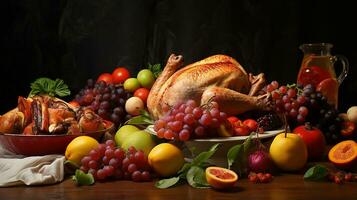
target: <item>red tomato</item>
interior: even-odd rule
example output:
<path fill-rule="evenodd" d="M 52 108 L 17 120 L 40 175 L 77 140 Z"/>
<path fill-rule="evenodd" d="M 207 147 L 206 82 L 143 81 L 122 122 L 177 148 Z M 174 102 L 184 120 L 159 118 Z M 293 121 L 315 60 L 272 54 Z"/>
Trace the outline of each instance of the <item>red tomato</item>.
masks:
<path fill-rule="evenodd" d="M 247 119 L 243 121 L 243 124 L 247 126 L 250 130 L 251 131 L 256 131 L 258 127 L 258 124 L 255 120 L 251 119 Z"/>
<path fill-rule="evenodd" d="M 308 151 L 308 157 L 312 159 L 315 159 L 320 158 L 324 155 L 326 146 L 325 139 L 323 133 L 318 129 L 308 124 L 304 125 L 303 125 L 296 127 L 293 131 L 293 132 L 299 135 L 303 140 L 307 147 Z"/>
<path fill-rule="evenodd" d="M 346 136 L 344 137 L 350 136 L 354 133 L 355 129 L 355 124 L 353 122 L 349 121 L 346 121 L 342 123 L 342 128 L 340 132 L 341 132 L 341 135 Z"/>
<path fill-rule="evenodd" d="M 234 126 L 234 131 L 236 136 L 248 136 L 251 132 L 249 128 L 250 127 L 248 127 L 243 124 L 240 125 L 235 127 Z"/>
<path fill-rule="evenodd" d="M 112 74 L 113 79 L 113 83 L 116 84 L 120 84 L 125 82 L 125 80 L 126 80 L 130 77 L 130 73 L 129 72 L 126 68 L 120 67 L 119 67 L 115 69 Z"/>
<path fill-rule="evenodd" d="M 113 78 L 111 74 L 107 73 L 104 73 L 102 74 L 98 77 L 97 82 L 102 81 L 106 82 L 106 84 L 112 84 L 113 82 Z"/>
<path fill-rule="evenodd" d="M 146 103 L 150 90 L 149 90 L 145 88 L 141 88 L 137 89 L 134 93 L 134 96 L 139 97 L 146 105 Z"/>
<path fill-rule="evenodd" d="M 235 124 L 237 124 L 242 121 L 238 120 L 240 119 L 234 116 L 230 116 L 232 117 L 228 117 L 227 119 L 233 127 L 237 125 Z"/>

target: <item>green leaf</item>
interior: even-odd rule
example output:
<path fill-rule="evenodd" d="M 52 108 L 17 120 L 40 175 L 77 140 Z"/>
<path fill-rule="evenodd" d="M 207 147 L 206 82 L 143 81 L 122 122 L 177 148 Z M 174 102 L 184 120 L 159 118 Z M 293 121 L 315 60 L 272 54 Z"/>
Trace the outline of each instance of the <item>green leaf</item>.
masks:
<path fill-rule="evenodd" d="M 214 145 L 207 151 L 206 152 L 202 152 L 197 156 L 193 159 L 192 164 L 194 166 L 199 166 L 203 164 L 217 151 L 218 147 L 221 144 L 219 143 L 218 143 Z"/>
<path fill-rule="evenodd" d="M 183 177 L 181 178 L 185 178 L 186 176 L 187 171 L 193 166 L 192 163 L 185 163 L 182 168 L 178 171 L 178 174 L 183 174 Z"/>
<path fill-rule="evenodd" d="M 173 186 L 177 184 L 179 182 L 180 178 L 181 177 L 171 177 L 173 178 L 164 179 L 160 180 L 155 183 L 155 187 L 162 189 L 168 188 Z"/>
<path fill-rule="evenodd" d="M 68 87 L 69 86 L 65 84 L 63 80 L 59 79 L 54 80 L 47 78 L 44 77 L 36 79 L 32 84 L 31 82 L 31 90 L 29 94 L 29 97 L 32 97 L 36 95 L 42 95 L 57 96 L 62 97 L 70 95 L 70 91 Z"/>
<path fill-rule="evenodd" d="M 148 69 L 153 72 L 155 79 L 161 74 L 162 70 L 161 64 L 157 63 L 159 64 L 150 65 L 152 64 L 148 63 Z"/>
<path fill-rule="evenodd" d="M 65 160 L 64 165 L 68 165 L 72 167 L 73 168 L 79 169 L 80 167 L 81 166 L 77 166 L 79 165 L 74 162 L 70 160 Z"/>
<path fill-rule="evenodd" d="M 55 82 L 53 89 L 53 90 L 57 96 L 62 97 L 70 95 L 70 91 L 68 87 L 69 86 L 65 84 L 63 80 L 59 79 L 56 79 Z"/>
<path fill-rule="evenodd" d="M 243 144 L 240 144 L 236 145 L 230 148 L 227 154 L 227 158 L 228 168 L 229 170 L 235 161 L 238 155 L 242 154 L 243 150 L 244 152 Z"/>
<path fill-rule="evenodd" d="M 256 133 L 254 133 L 252 134 L 247 138 L 243 144 L 244 148 L 244 152 L 246 155 L 246 157 L 249 152 L 252 146 L 252 135 Z"/>
<path fill-rule="evenodd" d="M 243 175 L 247 165 L 247 160 L 248 154 L 250 150 L 252 147 L 252 135 L 254 134 L 251 134 L 244 142 L 243 144 L 239 144 L 234 146 L 230 148 L 227 154 L 227 161 L 228 169 L 231 169 L 232 165 L 235 164 L 235 168 L 237 168 L 238 172 L 239 175 L 242 176 L 242 173 Z"/>
<path fill-rule="evenodd" d="M 304 175 L 304 179 L 310 181 L 318 181 L 322 180 L 326 178 L 328 174 L 328 168 L 322 165 L 316 165 L 308 169 Z"/>
<path fill-rule="evenodd" d="M 136 125 L 150 125 L 154 124 L 153 120 L 149 118 L 148 117 L 143 115 L 139 115 L 139 116 L 132 117 L 132 118 L 125 122 L 125 124 Z"/>
<path fill-rule="evenodd" d="M 75 172 L 75 174 L 72 178 L 72 180 L 76 182 L 76 184 L 80 186 L 83 185 L 90 185 L 94 184 L 95 181 L 93 175 L 91 173 L 87 173 L 87 174 L 82 171 L 77 169 Z"/>
<path fill-rule="evenodd" d="M 201 168 L 196 166 L 192 166 L 188 171 L 186 177 L 188 184 L 195 188 L 209 188 L 209 184 L 208 184 L 206 179 L 205 176 L 205 171 Z"/>

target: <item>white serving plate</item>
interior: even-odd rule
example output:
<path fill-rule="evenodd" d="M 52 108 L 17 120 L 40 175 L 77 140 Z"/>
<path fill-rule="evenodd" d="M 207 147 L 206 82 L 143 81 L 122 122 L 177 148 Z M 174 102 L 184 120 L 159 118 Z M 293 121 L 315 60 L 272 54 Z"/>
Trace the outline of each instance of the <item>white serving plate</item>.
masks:
<path fill-rule="evenodd" d="M 211 157 L 210 162 L 215 165 L 219 166 L 226 167 L 226 156 L 229 149 L 235 145 L 243 143 L 249 136 L 234 136 L 230 137 L 220 137 L 214 138 L 194 139 L 184 142 L 182 148 L 186 159 L 189 160 L 196 156 L 200 153 L 209 149 L 213 145 L 217 143 L 221 144 L 219 148 L 213 156 Z M 259 138 L 264 143 L 268 145 L 274 137 L 280 133 L 284 132 L 284 129 L 279 129 L 275 130 L 267 131 L 261 134 L 253 134 L 252 138 Z M 153 130 L 153 126 L 149 126 L 145 129 L 149 132 L 154 135 L 157 133 Z"/>

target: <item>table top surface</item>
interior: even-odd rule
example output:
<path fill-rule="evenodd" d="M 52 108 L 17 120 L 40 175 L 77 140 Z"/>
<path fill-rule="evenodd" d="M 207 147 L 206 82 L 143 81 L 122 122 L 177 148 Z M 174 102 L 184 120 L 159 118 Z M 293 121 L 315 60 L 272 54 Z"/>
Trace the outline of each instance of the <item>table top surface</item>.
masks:
<path fill-rule="evenodd" d="M 158 200 L 163 199 L 167 200 L 186 199 L 253 199 L 257 200 L 262 199 L 292 200 L 297 199 L 313 199 L 317 200 L 342 199 L 344 200 L 351 199 L 357 200 L 357 182 L 350 182 L 339 185 L 329 182 L 310 182 L 304 181 L 301 174 L 283 174 L 285 175 L 276 176 L 271 183 L 263 184 L 254 184 L 245 179 L 239 180 L 237 186 L 232 190 L 223 192 L 210 189 L 195 189 L 186 184 L 167 189 L 158 189 L 154 187 L 154 182 L 138 183 L 127 181 L 117 181 L 100 183 L 96 183 L 91 186 L 83 186 L 79 187 L 75 185 L 73 181 L 69 178 L 58 184 L 46 186 L 27 186 L 4 188 L 0 188 L 0 199 L 25 199 L 29 200 L 50 199 L 62 200 L 81 199 L 89 200 L 94 199 L 141 199 Z"/>

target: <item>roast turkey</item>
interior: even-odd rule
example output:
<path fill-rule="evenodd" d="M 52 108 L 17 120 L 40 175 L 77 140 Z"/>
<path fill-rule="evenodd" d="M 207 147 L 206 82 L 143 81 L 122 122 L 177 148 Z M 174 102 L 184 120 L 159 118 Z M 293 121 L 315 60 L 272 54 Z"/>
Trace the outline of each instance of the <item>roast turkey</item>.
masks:
<path fill-rule="evenodd" d="M 156 120 L 164 115 L 171 107 L 179 103 L 183 103 L 189 99 L 193 99 L 199 104 L 205 104 L 211 99 L 218 103 L 221 111 L 225 112 L 229 115 L 235 115 L 243 113 L 250 110 L 259 109 L 267 109 L 268 105 L 267 94 L 257 96 L 257 93 L 265 86 L 265 77 L 262 73 L 255 76 L 247 73 L 243 67 L 234 59 L 225 55 L 214 55 L 179 69 L 183 63 L 183 56 L 171 54 L 163 71 L 151 89 L 147 102 L 147 106 L 149 111 Z"/>

